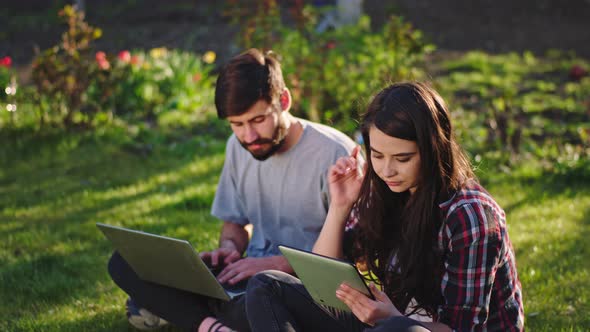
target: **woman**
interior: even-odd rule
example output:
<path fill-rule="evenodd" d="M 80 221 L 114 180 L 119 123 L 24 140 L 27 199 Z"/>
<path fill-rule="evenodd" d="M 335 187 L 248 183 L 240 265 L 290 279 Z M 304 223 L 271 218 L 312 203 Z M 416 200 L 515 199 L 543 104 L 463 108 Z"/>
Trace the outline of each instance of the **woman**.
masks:
<path fill-rule="evenodd" d="M 335 294 L 351 309 L 352 314 L 321 306 L 313 302 L 297 278 L 274 271 L 263 272 L 250 280 L 246 297 L 249 321 L 253 331 L 283 331 L 287 330 L 318 331 L 445 331 L 456 330 L 519 331 L 524 329 L 524 317 L 520 283 L 517 276 L 514 254 L 507 232 L 504 212 L 487 192 L 476 181 L 467 158 L 453 137 L 450 115 L 442 98 L 430 87 L 421 83 L 402 83 L 387 87 L 374 98 L 364 116 L 361 126 L 368 161 L 363 176 L 359 166 L 358 147 L 349 158 L 341 158 L 329 171 L 331 202 L 327 218 L 313 251 L 326 256 L 342 258 L 345 250 L 350 251 L 350 258 L 366 267 L 375 280 L 370 285 L 375 301 L 343 283 Z M 358 215 L 358 223 L 351 230 L 346 226 L 351 210 Z M 430 317 L 430 322 L 414 319 L 417 315 Z"/>

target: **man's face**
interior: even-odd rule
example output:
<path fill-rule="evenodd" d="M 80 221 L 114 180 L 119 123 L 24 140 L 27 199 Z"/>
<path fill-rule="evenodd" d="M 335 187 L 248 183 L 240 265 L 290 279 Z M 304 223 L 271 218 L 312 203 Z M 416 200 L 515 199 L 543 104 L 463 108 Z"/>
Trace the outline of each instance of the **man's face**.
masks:
<path fill-rule="evenodd" d="M 265 160 L 271 156 L 280 149 L 284 141 L 286 135 L 286 131 L 279 107 L 275 105 L 270 104 L 263 100 L 260 100 L 244 113 L 240 115 L 227 117 L 232 130 L 243 147 L 249 151 L 256 160 Z"/>

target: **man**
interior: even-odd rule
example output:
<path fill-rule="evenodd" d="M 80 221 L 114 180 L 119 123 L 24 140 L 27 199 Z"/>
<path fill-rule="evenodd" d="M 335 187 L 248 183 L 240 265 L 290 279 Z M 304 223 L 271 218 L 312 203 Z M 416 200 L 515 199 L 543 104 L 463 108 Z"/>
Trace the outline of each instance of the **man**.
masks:
<path fill-rule="evenodd" d="M 332 128 L 293 117 L 290 113 L 291 96 L 284 82 L 279 62 L 270 55 L 252 49 L 235 57 L 222 70 L 217 80 L 215 102 L 219 118 L 227 119 L 233 132 L 227 143 L 224 165 L 212 208 L 212 215 L 224 221 L 218 249 L 200 255 L 212 267 L 223 268 L 217 277 L 220 282 L 232 285 L 246 280 L 258 272 L 270 269 L 293 272 L 285 258 L 280 255 L 277 246 L 283 244 L 310 250 L 318 236 L 326 216 L 329 202 L 327 170 L 339 157 L 348 155 L 355 145 L 351 139 Z M 167 287 L 141 281 L 119 254 L 114 253 L 109 263 L 109 272 L 116 283 L 131 296 L 128 302 L 128 316 L 131 323 L 139 328 L 157 327 L 164 320 L 191 331 L 211 329 L 212 322 L 217 326 L 223 324 L 239 331 L 249 330 L 242 296 L 226 302 Z M 246 229 L 247 224 L 253 227 L 251 240 Z"/>

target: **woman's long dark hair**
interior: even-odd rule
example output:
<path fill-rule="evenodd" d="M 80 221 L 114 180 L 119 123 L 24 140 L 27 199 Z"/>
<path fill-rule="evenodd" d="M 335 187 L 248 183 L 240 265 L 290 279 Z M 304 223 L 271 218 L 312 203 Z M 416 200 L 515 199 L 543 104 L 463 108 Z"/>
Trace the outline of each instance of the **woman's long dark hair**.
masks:
<path fill-rule="evenodd" d="M 399 83 L 387 87 L 375 96 L 363 117 L 361 128 L 369 167 L 363 183 L 357 205 L 359 212 L 359 231 L 355 241 L 355 258 L 366 264 L 369 270 L 382 282 L 385 291 L 400 311 L 404 312 L 413 297 L 418 303 L 414 310 L 421 308 L 433 317 L 442 300 L 440 284 L 442 257 L 437 248 L 437 234 L 443 219 L 438 205 L 460 187 L 462 182 L 474 177 L 469 161 L 454 139 L 448 110 L 440 95 L 424 83 Z M 372 167 L 369 131 L 373 126 L 389 136 L 417 142 L 421 163 L 417 188 L 413 195 L 408 192 L 394 194 L 378 176 Z"/>

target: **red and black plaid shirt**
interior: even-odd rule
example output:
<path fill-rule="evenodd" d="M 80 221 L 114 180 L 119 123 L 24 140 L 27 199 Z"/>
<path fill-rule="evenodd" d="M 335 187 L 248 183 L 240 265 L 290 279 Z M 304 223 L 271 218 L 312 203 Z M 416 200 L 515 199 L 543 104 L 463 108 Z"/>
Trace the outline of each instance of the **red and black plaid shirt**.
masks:
<path fill-rule="evenodd" d="M 457 192 L 447 201 L 439 205 L 444 219 L 438 235 L 438 247 L 444 254 L 444 267 L 441 278 L 441 288 L 444 304 L 439 307 L 437 321 L 446 324 L 455 331 L 524 331 L 524 315 L 521 286 L 517 273 L 514 252 L 507 233 L 505 213 L 483 187 L 472 181 L 461 190 Z M 346 231 L 353 231 L 358 221 L 357 211 L 353 210 L 351 217 L 346 226 Z"/>
<path fill-rule="evenodd" d="M 520 331 L 524 329 L 524 316 L 521 285 L 517 275 L 514 252 L 508 236 L 505 213 L 488 193 L 477 183 L 471 182 L 447 201 L 439 205 L 443 213 L 444 218 L 442 226 L 438 234 L 438 246 L 445 254 L 441 287 L 444 303 L 438 310 L 438 320 L 458 331 Z"/>

